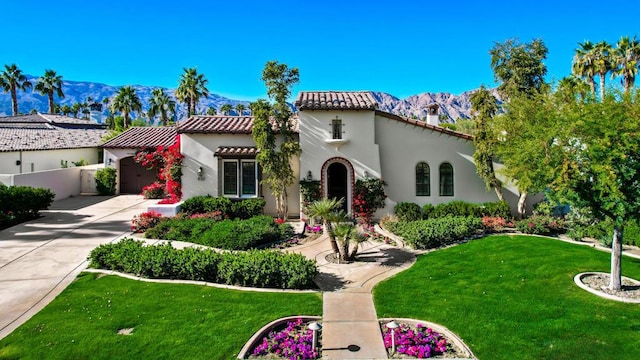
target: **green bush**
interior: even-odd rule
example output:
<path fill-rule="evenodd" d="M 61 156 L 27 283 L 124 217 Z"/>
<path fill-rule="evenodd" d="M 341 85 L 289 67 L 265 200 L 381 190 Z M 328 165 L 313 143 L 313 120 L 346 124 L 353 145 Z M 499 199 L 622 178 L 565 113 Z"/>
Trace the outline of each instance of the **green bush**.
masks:
<path fill-rule="evenodd" d="M 4 214 L 0 218 L 0 226 L 5 227 L 36 218 L 39 216 L 41 210 L 45 210 L 50 206 L 56 196 L 50 189 L 42 188 L 36 188 L 28 186 L 6 186 L 0 183 L 0 214 Z"/>
<path fill-rule="evenodd" d="M 97 170 L 96 175 L 96 188 L 100 196 L 101 195 L 114 195 L 116 188 L 116 177 L 117 177 L 115 168 L 106 167 L 101 169 Z"/>
<path fill-rule="evenodd" d="M 220 211 L 223 218 L 233 218 L 247 219 L 259 215 L 263 213 L 263 209 L 266 203 L 265 200 L 256 198 L 233 201 L 226 197 L 215 197 L 208 195 L 206 196 L 196 196 L 185 200 L 181 207 L 181 212 L 189 216 L 196 214 L 209 213 Z"/>
<path fill-rule="evenodd" d="M 428 204 L 424 205 L 422 209 L 422 218 L 424 219 L 439 218 L 447 216 L 467 216 L 484 217 L 482 216 L 494 217 L 511 218 L 511 211 L 507 201 L 497 202 L 488 202 L 480 204 L 470 203 L 462 201 L 451 201 L 453 202 L 439 204 L 435 206 Z"/>
<path fill-rule="evenodd" d="M 169 244 L 153 246 L 144 246 L 142 242 L 127 238 L 116 243 L 100 245 L 89 254 L 90 267 L 119 271 L 145 277 L 156 278 L 194 280 L 244 286 L 292 289 L 306 289 L 314 287 L 313 280 L 317 274 L 316 261 L 308 260 L 301 255 L 271 251 L 258 251 L 218 253 L 209 249 L 197 249 L 193 248 L 175 249 Z"/>
<path fill-rule="evenodd" d="M 424 204 L 422 208 L 422 215 L 423 219 L 426 219 L 433 218 L 433 213 L 435 209 L 435 206 L 431 204 Z"/>
<path fill-rule="evenodd" d="M 515 225 L 517 230 L 523 233 L 542 235 L 549 235 L 563 233 L 566 227 L 564 221 L 561 219 L 543 215 L 533 215 L 531 217 L 517 221 Z"/>
<path fill-rule="evenodd" d="M 475 234 L 477 230 L 482 229 L 482 223 L 481 219 L 473 216 L 463 217 L 446 216 L 442 218 L 407 222 L 400 221 L 395 223 L 388 223 L 389 230 L 402 237 L 411 246 L 417 249 L 428 249 L 435 248 L 462 240 Z"/>
<path fill-rule="evenodd" d="M 245 220 L 236 219 L 232 220 L 228 219 L 218 222 L 209 230 L 204 233 L 199 240 L 193 241 L 201 244 L 218 248 L 232 250 L 245 250 L 281 240 L 283 239 L 281 236 L 282 232 L 278 224 L 276 224 L 272 217 L 261 215 Z"/>
<path fill-rule="evenodd" d="M 195 218 L 175 217 L 163 219 L 156 225 L 145 232 L 145 237 L 150 238 L 198 243 L 198 241 L 194 241 L 194 239 L 199 239 L 204 233 L 212 228 L 217 221 L 211 218 Z"/>
<path fill-rule="evenodd" d="M 399 202 L 394 208 L 395 215 L 402 221 L 414 221 L 422 219 L 422 214 L 420 206 L 417 204 L 409 202 Z"/>
<path fill-rule="evenodd" d="M 495 202 L 487 202 L 481 205 L 479 211 L 479 216 L 495 217 L 499 217 L 507 219 L 512 218 L 511 211 L 509 204 L 505 201 L 499 201 Z"/>
<path fill-rule="evenodd" d="M 244 199 L 233 203 L 231 208 L 232 210 L 232 214 L 231 218 L 248 219 L 253 217 L 258 216 L 263 214 L 263 209 L 267 202 L 263 199 L 255 198 L 251 198 L 249 199 Z"/>

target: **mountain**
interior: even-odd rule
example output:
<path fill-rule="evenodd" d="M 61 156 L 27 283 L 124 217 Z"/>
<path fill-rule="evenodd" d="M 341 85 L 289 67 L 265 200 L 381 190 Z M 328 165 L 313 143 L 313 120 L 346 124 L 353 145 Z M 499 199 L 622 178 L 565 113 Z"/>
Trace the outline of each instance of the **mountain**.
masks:
<path fill-rule="evenodd" d="M 471 90 L 458 95 L 447 93 L 433 93 L 427 92 L 400 99 L 390 94 L 382 92 L 372 92 L 373 97 L 378 101 L 380 110 L 408 117 L 423 119 L 426 115 L 425 106 L 434 103 L 440 104 L 442 122 L 454 122 L 459 119 L 470 119 L 471 105 L 469 97 L 475 90 Z M 58 104 L 62 105 L 86 102 L 88 97 L 99 102 L 106 97 L 112 97 L 120 87 L 97 83 L 64 80 L 63 85 L 64 99 L 55 99 Z M 25 114 L 33 109 L 43 113 L 48 111 L 47 98 L 36 92 L 31 91 L 25 92 L 19 90 L 18 95 L 19 110 Z M 250 102 L 231 99 L 212 93 L 208 98 L 200 100 L 196 113 L 204 114 L 211 105 L 217 109 L 226 104 L 230 104 L 234 107 L 241 102 L 247 109 Z M 159 87 L 134 85 L 133 87 L 142 100 L 144 110 L 148 109 L 152 90 Z M 11 98 L 9 93 L 0 93 L 0 115 L 11 115 Z M 186 107 L 178 103 L 178 119 L 184 118 L 186 114 Z M 174 96 L 175 89 L 165 89 L 170 96 Z M 37 77 L 28 76 L 31 82 L 35 84 Z M 497 97 L 497 92 L 493 88 L 492 93 Z M 107 115 L 106 109 L 103 110 L 103 116 Z"/>

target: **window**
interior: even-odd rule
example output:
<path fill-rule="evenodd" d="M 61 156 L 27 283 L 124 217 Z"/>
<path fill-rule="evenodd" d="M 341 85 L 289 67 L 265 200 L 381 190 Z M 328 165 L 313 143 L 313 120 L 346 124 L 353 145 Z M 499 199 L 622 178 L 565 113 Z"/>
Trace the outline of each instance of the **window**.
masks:
<path fill-rule="evenodd" d="M 416 196 L 430 196 L 430 169 L 428 164 L 424 162 L 419 162 L 416 166 L 415 172 L 416 190 Z"/>
<path fill-rule="evenodd" d="M 342 129 L 343 125 L 341 119 L 336 118 L 332 120 L 332 139 L 342 139 L 342 134 L 343 130 Z"/>
<path fill-rule="evenodd" d="M 223 195 L 228 196 L 252 197 L 258 195 L 258 168 L 255 160 L 224 160 L 223 165 Z"/>
<path fill-rule="evenodd" d="M 439 173 L 440 171 L 440 190 L 439 192 L 440 196 L 454 196 L 454 187 L 453 168 L 451 164 L 447 163 L 444 163 L 440 165 Z"/>

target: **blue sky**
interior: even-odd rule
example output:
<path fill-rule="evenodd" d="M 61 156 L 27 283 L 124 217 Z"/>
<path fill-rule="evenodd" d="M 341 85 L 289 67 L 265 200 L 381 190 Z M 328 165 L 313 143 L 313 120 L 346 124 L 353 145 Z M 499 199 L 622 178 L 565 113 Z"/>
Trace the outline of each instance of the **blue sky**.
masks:
<path fill-rule="evenodd" d="M 363 90 L 384 91 L 401 98 L 423 92 L 448 92 L 456 94 L 485 85 L 494 86 L 488 51 L 496 43 L 516 36 L 523 42 L 540 37 L 548 47 L 548 81 L 570 74 L 571 59 L 578 42 L 586 40 L 615 42 L 622 36 L 640 34 L 636 19 L 640 14 L 640 1 L 542 0 L 534 2 L 504 1 L 376 1 L 325 0 L 321 1 L 202 1 L 198 0 L 166 1 L 127 0 L 87 1 L 2 0 L 2 46 L 0 50 L 0 65 L 15 63 L 26 73 L 39 76 L 47 69 L 54 69 L 66 80 L 90 81 L 116 85 L 134 84 L 175 88 L 183 68 L 196 66 L 209 79 L 209 91 L 236 99 L 252 100 L 266 95 L 260 75 L 266 61 L 276 60 L 300 69 L 301 80 L 294 93 L 300 90 Z"/>

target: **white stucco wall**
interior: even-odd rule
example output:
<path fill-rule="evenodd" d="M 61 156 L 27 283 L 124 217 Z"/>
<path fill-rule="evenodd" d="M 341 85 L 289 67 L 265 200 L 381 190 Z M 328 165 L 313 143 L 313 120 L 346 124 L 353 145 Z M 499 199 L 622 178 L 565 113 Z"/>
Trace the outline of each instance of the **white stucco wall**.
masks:
<path fill-rule="evenodd" d="M 116 194 L 120 194 L 120 171 L 119 160 L 129 157 L 134 156 L 137 150 L 132 148 L 121 149 L 115 148 L 110 149 L 103 149 L 104 153 L 103 158 L 105 168 L 106 167 L 116 168 Z"/>
<path fill-rule="evenodd" d="M 198 195 L 205 195 L 220 196 L 221 172 L 219 166 L 219 158 L 213 156 L 217 148 L 223 146 L 255 146 L 251 135 L 213 134 L 181 134 L 181 151 L 185 157 L 183 161 L 182 180 L 183 200 Z M 298 216 L 300 207 L 299 202 L 299 186 L 297 182 L 288 189 L 289 203 L 289 216 Z M 262 194 L 266 202 L 265 213 L 272 215 L 276 213 L 275 200 L 267 186 L 261 184 Z M 299 179 L 299 162 L 296 158 L 292 163 L 295 176 Z M 198 171 L 201 166 L 203 170 L 204 180 L 198 180 Z"/>
<path fill-rule="evenodd" d="M 80 195 L 83 189 L 82 181 L 93 182 L 93 188 L 88 187 L 95 192 L 95 181 L 91 174 L 85 174 L 85 179 L 80 175 L 84 172 L 92 172 L 102 167 L 101 163 L 82 167 L 74 167 L 33 172 L 20 174 L 4 175 L 0 176 L 0 181 L 8 186 L 29 186 L 39 188 L 49 188 L 55 195 L 55 200 L 65 199 L 71 196 L 75 196 Z"/>
<path fill-rule="evenodd" d="M 41 171 L 61 168 L 61 160 L 67 161 L 69 167 L 73 167 L 73 162 L 77 162 L 83 159 L 89 164 L 94 164 L 98 163 L 100 149 L 94 148 L 69 149 L 57 150 L 22 151 L 4 152 L 0 152 L 0 174 L 10 174 L 29 173 L 35 171 Z M 16 164 L 17 161 L 21 161 L 22 166 Z"/>

